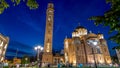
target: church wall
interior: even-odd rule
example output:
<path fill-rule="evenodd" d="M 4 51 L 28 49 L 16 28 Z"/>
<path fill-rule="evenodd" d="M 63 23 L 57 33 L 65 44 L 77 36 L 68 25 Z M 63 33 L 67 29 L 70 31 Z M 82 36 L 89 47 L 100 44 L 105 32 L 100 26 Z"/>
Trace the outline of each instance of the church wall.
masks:
<path fill-rule="evenodd" d="M 92 47 L 87 44 L 86 36 L 82 35 L 84 36 L 77 37 L 79 36 L 75 37 L 72 37 L 72 39 L 71 37 L 72 41 L 69 41 L 69 44 L 67 52 L 65 48 L 66 53 L 68 53 L 68 58 L 69 56 L 68 62 L 70 63 L 74 63 L 76 59 L 76 64 L 80 63 L 85 64 L 94 63 L 96 61 L 97 64 L 111 63 L 111 60 L 109 52 L 106 41 L 104 39 L 103 38 L 103 35 L 99 35 L 99 38 L 98 39 L 102 39 L 103 39 L 101 42 L 101 40 L 100 41 L 100 44 L 96 45 L 99 46 L 99 49 L 95 48 L 94 50 L 93 48 L 94 52 L 94 55 L 93 54 L 92 48 Z M 78 39 L 79 37 L 79 40 L 81 43 L 79 44 L 76 42 L 75 44 L 75 40 L 76 41 L 78 41 L 78 40 L 75 39 L 77 38 Z M 94 36 L 96 34 L 91 34 L 91 36 Z M 95 60 L 94 62 L 94 57 L 92 57 L 95 55 Z"/>

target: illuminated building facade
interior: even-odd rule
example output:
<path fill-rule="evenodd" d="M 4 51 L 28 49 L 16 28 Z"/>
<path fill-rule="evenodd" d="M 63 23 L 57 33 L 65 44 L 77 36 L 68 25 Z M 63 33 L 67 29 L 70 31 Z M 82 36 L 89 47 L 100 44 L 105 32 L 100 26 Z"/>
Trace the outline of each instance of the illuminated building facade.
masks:
<path fill-rule="evenodd" d="M 53 3 L 49 3 L 48 6 L 46 13 L 46 28 L 45 35 L 44 44 L 44 48 L 42 60 L 43 63 L 51 63 L 52 64 L 53 63 L 53 59 L 52 48 L 52 44 L 53 30 L 53 25 L 54 11 L 54 7 Z"/>
<path fill-rule="evenodd" d="M 4 36 L 1 34 L 0 35 L 0 61 L 1 63 L 4 59 L 7 47 L 8 46 L 9 38 Z"/>
<path fill-rule="evenodd" d="M 89 34 L 87 30 L 87 29 L 81 26 L 78 26 L 72 33 L 72 38 L 68 38 L 66 37 L 64 41 L 64 51 L 65 63 L 71 63 L 75 65 L 80 63 L 85 64 L 89 64 L 96 63 L 93 61 L 96 61 L 97 64 L 110 64 L 111 62 L 111 60 L 107 44 L 106 40 L 104 38 L 103 34 L 97 33 L 99 34 L 95 34 L 91 32 Z M 96 46 L 96 48 L 92 49 L 91 45 L 90 47 L 92 40 L 91 42 L 90 40 L 88 44 L 88 39 L 96 39 L 100 42 L 97 44 L 98 43 L 94 43 Z M 93 52 L 94 49 L 94 54 Z M 95 59 L 94 58 L 95 56 Z"/>
<path fill-rule="evenodd" d="M 53 64 L 64 63 L 64 55 L 59 53 L 55 53 L 53 56 Z"/>

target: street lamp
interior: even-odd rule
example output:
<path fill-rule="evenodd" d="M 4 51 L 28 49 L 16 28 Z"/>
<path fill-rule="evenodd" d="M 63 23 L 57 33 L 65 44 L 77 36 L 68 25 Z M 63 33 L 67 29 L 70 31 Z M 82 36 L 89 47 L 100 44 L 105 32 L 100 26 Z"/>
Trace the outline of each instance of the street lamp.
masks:
<path fill-rule="evenodd" d="M 42 46 L 37 46 L 33 49 L 37 50 L 37 61 L 41 60 L 39 58 L 39 54 L 41 50 L 42 52 L 43 48 Z"/>
<path fill-rule="evenodd" d="M 94 48 L 97 49 L 101 48 L 98 46 L 99 42 L 100 41 L 96 38 L 98 37 L 94 38 L 96 37 L 91 37 L 87 39 L 87 44 L 92 47 L 93 59 L 94 57 L 95 68 L 97 68 L 97 64 L 95 59 L 95 55 Z"/>

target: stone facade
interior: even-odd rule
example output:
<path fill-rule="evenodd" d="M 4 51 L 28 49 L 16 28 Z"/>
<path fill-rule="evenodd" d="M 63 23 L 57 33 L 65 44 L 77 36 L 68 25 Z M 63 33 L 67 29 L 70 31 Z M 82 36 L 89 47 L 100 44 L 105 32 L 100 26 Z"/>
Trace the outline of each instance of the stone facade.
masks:
<path fill-rule="evenodd" d="M 53 57 L 53 64 L 55 64 L 55 65 L 59 63 L 64 63 L 64 55 L 59 54 L 61 53 L 56 53 Z"/>
<path fill-rule="evenodd" d="M 46 13 L 46 25 L 45 36 L 44 45 L 44 49 L 42 58 L 42 62 L 44 65 L 49 64 L 56 64 L 60 62 L 64 62 L 64 56 L 60 54 L 57 54 L 53 55 L 52 49 L 52 45 L 53 33 L 53 29 L 54 15 L 54 7 L 53 3 L 49 3 L 48 6 Z"/>
<path fill-rule="evenodd" d="M 99 33 L 97 34 L 91 33 L 93 32 L 88 33 L 87 29 L 81 26 L 79 26 L 73 31 L 72 36 L 72 38 L 68 38 L 66 37 L 64 41 L 64 51 L 65 59 L 65 63 L 71 63 L 75 65 L 80 63 L 85 64 L 91 64 L 95 62 L 98 64 L 110 64 L 111 62 L 111 60 L 108 48 L 106 41 L 103 36 L 104 35 Z M 97 46 L 92 47 L 91 45 L 93 44 L 90 42 L 95 41 L 97 41 L 95 40 L 99 41 L 98 43 L 94 42 L 95 45 Z"/>
<path fill-rule="evenodd" d="M 4 36 L 1 34 L 0 35 L 0 62 L 2 62 L 4 60 L 7 47 L 8 46 L 9 38 Z"/>
<path fill-rule="evenodd" d="M 52 50 L 52 46 L 53 32 L 53 26 L 54 12 L 54 7 L 53 3 L 49 3 L 48 6 L 46 13 L 46 29 L 45 34 L 44 47 L 43 55 L 42 60 L 43 63 L 48 63 L 52 64 L 53 62 L 53 57 Z"/>

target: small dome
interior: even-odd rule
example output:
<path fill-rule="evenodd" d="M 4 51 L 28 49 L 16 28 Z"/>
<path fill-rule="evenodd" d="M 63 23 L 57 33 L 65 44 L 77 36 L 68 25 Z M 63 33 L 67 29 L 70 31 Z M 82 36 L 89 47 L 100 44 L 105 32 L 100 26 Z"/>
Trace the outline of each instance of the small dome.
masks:
<path fill-rule="evenodd" d="M 86 36 L 91 37 L 96 37 L 97 39 L 97 35 L 93 33 L 91 33 Z"/>
<path fill-rule="evenodd" d="M 102 33 L 98 33 L 97 35 L 99 39 L 104 39 L 104 37 Z"/>

